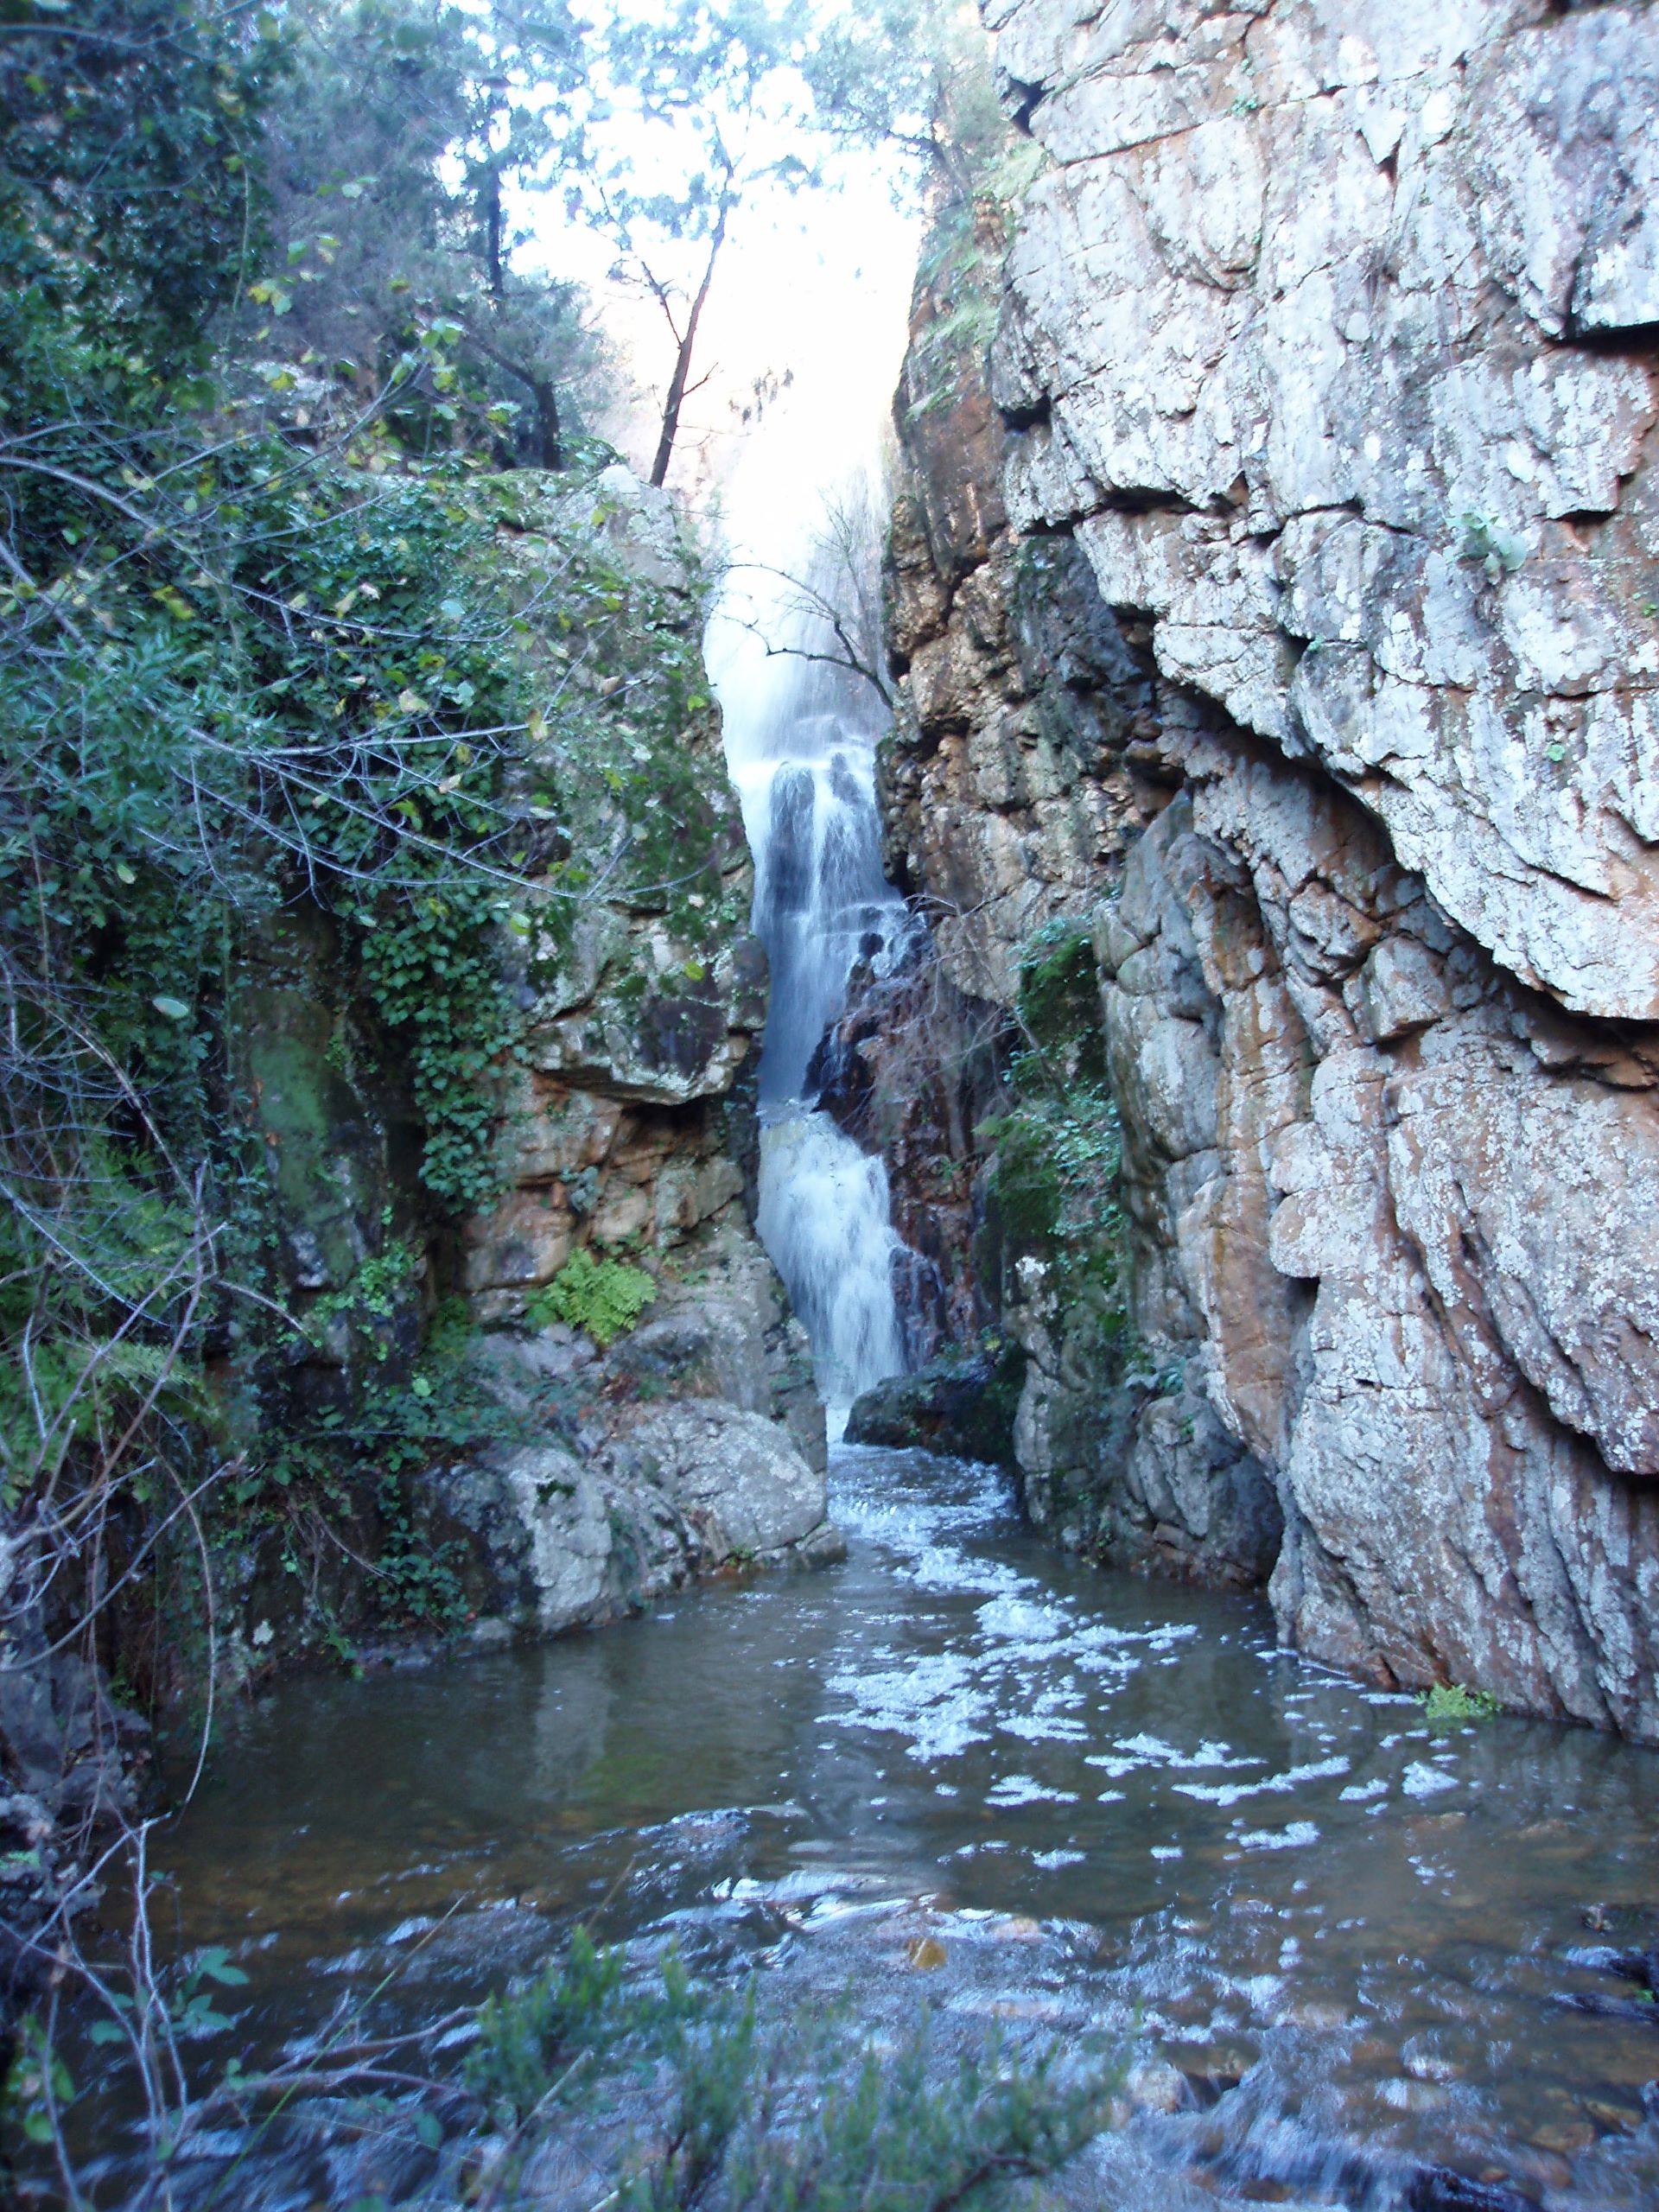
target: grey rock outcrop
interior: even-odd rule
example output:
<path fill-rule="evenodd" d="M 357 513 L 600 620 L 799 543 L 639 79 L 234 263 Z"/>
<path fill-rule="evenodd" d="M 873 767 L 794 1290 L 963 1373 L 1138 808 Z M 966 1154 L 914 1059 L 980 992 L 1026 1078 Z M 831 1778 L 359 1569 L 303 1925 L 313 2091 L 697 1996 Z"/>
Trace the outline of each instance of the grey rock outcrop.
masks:
<path fill-rule="evenodd" d="M 1039 1498 L 1091 1450 L 1095 1494 L 1079 1541 L 1212 1575 L 1263 1571 L 1286 1641 L 1386 1681 L 1477 1682 L 1511 1703 L 1659 1737 L 1659 477 L 1653 116 L 1659 23 L 1649 9 L 1455 0 L 1431 7 L 1267 0 L 1225 11 L 1173 0 L 998 0 L 989 10 L 1007 102 L 1050 158 L 1022 213 L 993 365 L 1007 527 L 953 567 L 924 531 L 912 629 L 895 637 L 912 699 L 889 788 L 890 835 L 914 890 L 973 911 L 934 936 L 947 976 L 1006 1004 L 1019 936 L 1046 909 L 1093 915 L 1112 1088 L 1121 1114 L 1136 1364 L 1091 1404 L 1042 1360 L 1047 1289 L 1033 1281 L 1022 1328 L 1033 1353 L 1018 1442 Z M 1142 706 L 1114 679 L 1112 737 L 1088 773 L 1109 830 L 1082 860 L 1036 783 L 1000 797 L 984 777 L 950 819 L 925 785 L 1031 712 L 1030 660 L 983 651 L 985 578 L 1058 543 L 1072 547 L 1147 678 Z M 979 658 L 948 715 L 932 669 Z"/>
<path fill-rule="evenodd" d="M 480 1617 L 474 1632 L 486 1640 L 527 1628 L 548 1635 L 612 1618 L 701 1574 L 734 1566 L 815 1566 L 842 1555 L 841 1540 L 827 1519 L 825 1472 L 809 1465 L 776 1422 L 721 1402 L 688 1401 L 652 1406 L 619 1423 L 601 1448 L 577 1452 L 555 1445 L 518 1445 L 493 1449 L 477 1464 L 442 1471 L 435 1481 L 448 1522 L 465 1534 L 474 1556 Z"/>
<path fill-rule="evenodd" d="M 1029 124 L 1056 163 L 1032 196 L 1007 275 L 1014 304 L 997 368 L 1002 404 L 1044 417 L 1015 441 L 1007 500 L 1017 523 L 1073 527 L 1109 603 L 1154 615 L 1160 672 L 1220 702 L 1236 723 L 1327 769 L 1382 820 L 1400 863 L 1419 872 L 1440 907 L 1515 975 L 1579 1012 L 1645 1021 L 1658 1016 L 1653 761 L 1659 632 L 1650 596 L 1659 520 L 1643 457 L 1656 416 L 1650 371 L 1657 219 L 1646 190 L 1659 46 L 1649 10 L 1455 0 L 1426 10 L 1294 1 L 1225 16 L 1199 9 L 1064 10 L 1034 1 L 1004 11 L 1002 66 L 1043 86 Z"/>

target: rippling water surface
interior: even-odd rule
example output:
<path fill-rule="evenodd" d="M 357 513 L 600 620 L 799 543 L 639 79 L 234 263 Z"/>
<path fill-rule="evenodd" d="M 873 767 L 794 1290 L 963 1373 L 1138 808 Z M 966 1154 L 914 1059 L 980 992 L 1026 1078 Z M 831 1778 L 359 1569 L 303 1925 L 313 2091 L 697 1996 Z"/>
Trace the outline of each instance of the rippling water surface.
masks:
<path fill-rule="evenodd" d="M 1097 2164 L 1091 2201 L 1145 2206 L 1261 2200 L 1374 2205 L 1407 2201 L 1424 2163 L 1515 2188 L 1550 2208 L 1659 2205 L 1659 2130 L 1643 2098 L 1659 2066 L 1659 2035 L 1596 1947 L 1655 1942 L 1659 1758 L 1586 1732 L 1504 1719 L 1434 1735 L 1412 1700 L 1375 1694 L 1275 1652 L 1261 1604 L 1094 1571 L 1056 1557 L 1021 1528 L 1000 1477 L 957 1463 L 851 1447 L 836 1455 L 836 1510 L 851 1546 L 844 1567 L 687 1593 L 643 1619 L 556 1644 L 366 1680 L 292 1685 L 251 1713 L 161 1856 L 173 1878 L 178 1943 L 226 1942 L 252 1978 L 233 2038 L 251 2056 L 270 2052 L 406 1961 L 383 2002 L 406 2015 L 474 1998 L 543 1954 L 557 1930 L 603 1901 L 602 1931 L 623 1936 L 674 1916 L 690 1940 L 747 1928 L 779 1973 L 903 1972 L 925 1925 L 936 2003 L 1126 2027 L 1165 2057 L 1176 2113 L 1141 2113 Z M 857 1926 L 866 1951 L 833 1950 Z"/>

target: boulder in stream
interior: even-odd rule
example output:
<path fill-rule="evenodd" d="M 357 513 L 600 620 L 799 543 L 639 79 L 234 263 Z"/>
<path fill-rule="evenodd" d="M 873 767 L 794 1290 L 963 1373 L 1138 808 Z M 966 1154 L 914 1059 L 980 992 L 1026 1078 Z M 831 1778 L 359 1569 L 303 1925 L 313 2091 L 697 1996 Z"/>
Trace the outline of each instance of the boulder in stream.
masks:
<path fill-rule="evenodd" d="M 459 1547 L 480 1642 L 520 1632 L 547 1635 L 615 1618 L 697 1576 L 734 1567 L 817 1566 L 842 1555 L 842 1539 L 828 1519 L 825 1474 L 804 1457 L 782 1424 L 720 1400 L 672 1400 L 630 1408 L 594 1451 L 575 1452 L 554 1444 L 507 1444 L 442 1471 L 436 1482 L 442 1520 Z"/>
<path fill-rule="evenodd" d="M 860 1395 L 849 1412 L 845 1434 L 848 1442 L 925 1450 L 998 1465 L 1014 1465 L 1014 1421 L 1020 1397 L 1024 1362 L 1016 1347 L 1007 1344 L 971 1354 L 945 1357 L 912 1373 L 887 1378 Z"/>

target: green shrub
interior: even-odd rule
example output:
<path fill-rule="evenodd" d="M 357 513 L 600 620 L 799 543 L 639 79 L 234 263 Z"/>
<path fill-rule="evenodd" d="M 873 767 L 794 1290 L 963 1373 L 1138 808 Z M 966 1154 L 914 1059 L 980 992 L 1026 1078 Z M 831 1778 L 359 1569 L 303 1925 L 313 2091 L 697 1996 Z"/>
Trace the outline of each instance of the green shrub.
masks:
<path fill-rule="evenodd" d="M 1023 946 L 1019 973 L 1018 1015 L 1030 1052 L 1041 1055 L 1054 1079 L 1094 1090 L 1104 1084 L 1106 1073 L 1100 992 L 1101 980 L 1090 925 L 1076 918 L 1059 918 L 1039 927 Z"/>
<path fill-rule="evenodd" d="M 538 1327 L 556 1319 L 586 1331 L 601 1349 L 607 1348 L 616 1337 L 632 1329 L 657 1294 L 656 1281 L 645 1270 L 610 1259 L 596 1260 L 588 1247 L 579 1249 L 551 1282 L 531 1294 L 527 1306 L 528 1317 Z"/>
<path fill-rule="evenodd" d="M 1480 1689 L 1472 1691 L 1459 1684 L 1437 1684 L 1420 1697 L 1427 1723 L 1432 1727 L 1441 1727 L 1492 1719 L 1503 1711 L 1502 1704 L 1492 1694 Z"/>
<path fill-rule="evenodd" d="M 640 2141 L 620 2145 L 611 2176 L 616 2200 L 639 2212 L 680 2212 L 696 2203 L 729 2212 L 784 2212 L 810 2201 L 817 2212 L 925 2212 L 998 2203 L 1020 2183 L 1057 2171 L 1107 2126 L 1122 2060 L 1106 2047 L 1047 2039 L 1019 2051 L 994 2036 L 953 2056 L 943 2052 L 926 2012 L 895 2044 L 861 2032 L 853 2002 L 801 2005 L 775 2022 L 760 2018 L 758 1974 L 736 1989 L 696 1983 L 671 1952 L 655 1983 L 631 1983 L 620 1950 L 601 1951 L 578 1929 L 568 1955 L 529 1983 L 487 2001 L 465 2078 L 495 2126 L 516 2125 L 501 2155 L 505 2168 L 528 2149 L 529 2121 L 556 2127 L 561 2108 L 603 2107 L 626 2077 L 652 2083 L 669 2107 Z M 487 2177 L 486 2190 L 513 2177 L 502 2170 Z"/>
<path fill-rule="evenodd" d="M 1030 1254 L 1048 1264 L 1063 1308 L 1087 1305 L 1110 1327 L 1121 1320 L 1124 1294 L 1123 1217 L 1120 1199 L 1121 1132 L 1116 1104 L 1106 1088 L 1097 968 L 1089 930 L 1075 920 L 1056 920 L 1035 931 L 1022 952 L 1017 1018 L 1024 1042 L 1009 1064 L 1012 1110 L 980 1126 L 979 1136 L 994 1148 L 994 1185 L 1007 1262 Z"/>
<path fill-rule="evenodd" d="M 575 1929 L 569 1954 L 528 1982 L 486 1999 L 479 2014 L 480 2035 L 464 2068 L 466 2084 L 494 2116 L 518 2121 L 544 2101 L 551 2085 L 580 2053 L 613 2050 L 633 2026 L 633 2015 L 625 2002 L 621 1982 L 623 1955 L 618 1948 L 597 1949 L 585 1929 Z"/>

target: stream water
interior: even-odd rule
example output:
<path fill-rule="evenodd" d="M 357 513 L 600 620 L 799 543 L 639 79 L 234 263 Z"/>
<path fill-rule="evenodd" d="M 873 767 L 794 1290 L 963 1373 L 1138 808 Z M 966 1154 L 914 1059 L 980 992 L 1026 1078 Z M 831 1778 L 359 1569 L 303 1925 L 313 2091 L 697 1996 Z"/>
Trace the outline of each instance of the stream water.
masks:
<path fill-rule="evenodd" d="M 866 2013 L 912 2000 L 1071 2031 L 1099 2023 L 1162 2055 L 1150 2101 L 1096 2155 L 1074 2201 L 1137 2211 L 1260 2201 L 1366 2207 L 1460 2202 L 1413 2195 L 1426 2166 L 1506 2183 L 1554 2212 L 1659 2203 L 1658 2034 L 1597 1947 L 1654 1941 L 1659 1758 L 1592 1733 L 1505 1718 L 1436 1735 L 1410 1700 L 1374 1694 L 1275 1651 L 1262 1605 L 1083 1567 L 1038 1543 L 992 1471 L 911 1454 L 842 1447 L 835 1458 L 834 1503 L 850 1543 L 844 1567 L 696 1591 L 604 1632 L 442 1667 L 288 1686 L 248 1713 L 164 1850 L 181 1948 L 221 1942 L 252 1978 L 215 2050 L 254 2062 L 317 2035 L 344 2001 L 385 1981 L 375 2013 L 389 2023 L 429 2017 L 537 1962 L 575 1916 L 615 1937 L 671 1924 L 694 1952 L 748 1949 L 803 1989 L 850 1981 Z M 345 2203 L 376 2179 L 287 2145 L 240 2171 L 238 2205 Z M 118 2183 L 126 2147 L 112 2112 L 103 2124 L 106 2183 Z"/>

